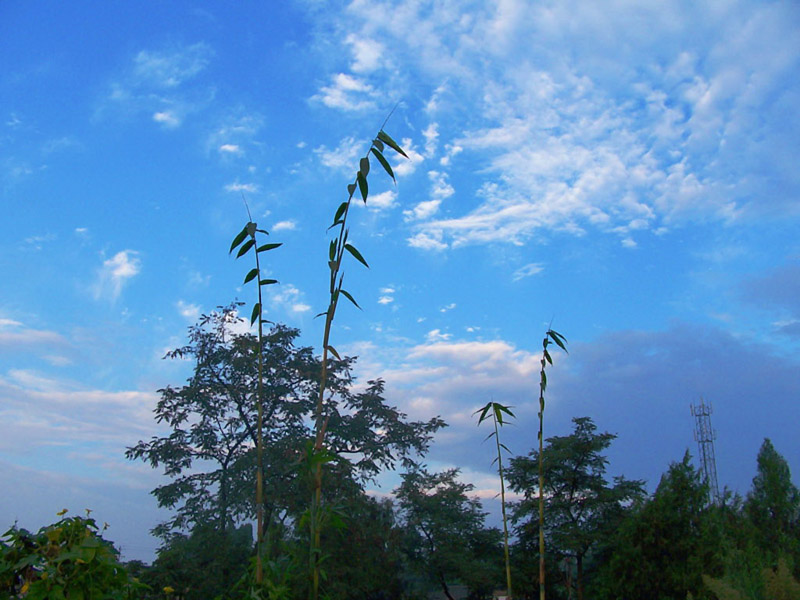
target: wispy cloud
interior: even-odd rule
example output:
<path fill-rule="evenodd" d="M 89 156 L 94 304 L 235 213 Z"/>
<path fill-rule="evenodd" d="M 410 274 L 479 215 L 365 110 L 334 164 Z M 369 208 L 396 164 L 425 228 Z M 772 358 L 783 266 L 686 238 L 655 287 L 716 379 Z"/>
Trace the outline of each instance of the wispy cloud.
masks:
<path fill-rule="evenodd" d="M 129 280 L 138 275 L 141 269 L 141 261 L 138 257 L 138 252 L 131 250 L 122 250 L 109 259 L 104 260 L 93 288 L 94 299 L 108 298 L 113 301 L 118 299 L 124 286 Z"/>
<path fill-rule="evenodd" d="M 523 266 L 518 269 L 513 273 L 512 278 L 513 281 L 518 281 L 525 278 L 538 274 L 542 272 L 544 268 L 541 263 L 530 263 Z"/>
<path fill-rule="evenodd" d="M 252 183 L 241 183 L 237 181 L 226 185 L 225 190 L 229 192 L 238 192 L 257 193 L 259 190 L 259 185 Z"/>

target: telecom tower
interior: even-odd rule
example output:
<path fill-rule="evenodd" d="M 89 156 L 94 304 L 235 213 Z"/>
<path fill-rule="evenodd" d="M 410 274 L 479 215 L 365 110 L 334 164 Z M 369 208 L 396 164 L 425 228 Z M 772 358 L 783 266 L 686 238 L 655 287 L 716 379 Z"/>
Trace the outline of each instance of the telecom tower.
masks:
<path fill-rule="evenodd" d="M 691 411 L 696 420 L 694 436 L 698 446 L 703 478 L 708 487 L 709 493 L 709 501 L 713 503 L 719 503 L 720 496 L 718 487 L 714 447 L 713 441 L 717 435 L 711 426 L 710 416 L 713 411 L 710 404 L 705 404 L 701 396 L 699 406 L 690 405 Z"/>

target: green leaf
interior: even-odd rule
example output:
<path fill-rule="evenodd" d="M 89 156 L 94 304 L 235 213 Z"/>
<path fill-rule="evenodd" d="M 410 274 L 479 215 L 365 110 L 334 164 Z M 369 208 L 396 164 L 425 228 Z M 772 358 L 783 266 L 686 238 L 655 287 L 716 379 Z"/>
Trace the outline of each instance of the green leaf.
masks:
<path fill-rule="evenodd" d="M 330 345 L 327 346 L 328 351 L 332 354 L 339 360 L 341 360 L 340 356 L 334 347 Z"/>
<path fill-rule="evenodd" d="M 251 239 L 249 240 L 243 244 L 238 253 L 236 258 L 238 258 L 242 256 L 246 253 L 255 245 L 255 239 Z"/>
<path fill-rule="evenodd" d="M 378 151 L 382 153 L 384 149 L 384 144 L 379 139 L 375 139 L 374 141 L 373 139 L 373 145 Z"/>
<path fill-rule="evenodd" d="M 364 157 L 360 159 L 359 166 L 359 172 L 366 178 L 369 173 L 370 169 L 370 165 L 368 157 Z"/>
<path fill-rule="evenodd" d="M 259 286 L 268 285 L 277 284 L 279 280 L 271 279 L 263 279 L 259 280 Z"/>
<path fill-rule="evenodd" d="M 505 444 L 501 443 L 499 445 L 502 449 L 506 450 L 510 455 L 511 451 L 510 450 Z"/>
<path fill-rule="evenodd" d="M 347 189 L 350 199 L 353 195 L 356 189 L 356 184 L 352 183 L 347 185 Z"/>
<path fill-rule="evenodd" d="M 383 142 L 387 145 L 406 158 L 410 158 L 408 156 L 396 142 L 387 134 L 382 130 L 378 134 L 378 139 Z"/>
<path fill-rule="evenodd" d="M 361 308 L 350 293 L 343 289 L 338 290 L 352 303 L 360 310 L 361 310 Z"/>
<path fill-rule="evenodd" d="M 335 259 L 337 244 L 336 240 L 331 240 L 329 246 L 329 260 L 332 261 Z"/>
<path fill-rule="evenodd" d="M 324 312 L 319 313 L 314 317 L 315 319 L 321 316 L 326 315 L 329 313 L 326 311 L 322 311 Z"/>
<path fill-rule="evenodd" d="M 369 266 L 359 251 L 351 244 L 345 244 L 345 249 L 367 268 L 369 268 Z"/>
<path fill-rule="evenodd" d="M 544 370 L 541 370 L 540 375 L 540 386 L 542 391 L 546 390 L 547 382 L 547 378 L 546 374 Z"/>
<path fill-rule="evenodd" d="M 357 180 L 361 195 L 364 203 L 366 203 L 368 194 L 368 186 L 366 178 L 360 171 L 357 175 Z"/>
<path fill-rule="evenodd" d="M 376 157 L 379 162 L 387 173 L 392 179 L 394 181 L 396 181 L 395 176 L 392 169 L 390 165 L 381 152 L 374 147 L 371 151 Z"/>
<path fill-rule="evenodd" d="M 252 268 L 247 274 L 244 280 L 243 284 L 246 284 L 250 281 L 257 277 L 258 273 L 258 269 L 256 268 Z"/>
<path fill-rule="evenodd" d="M 258 253 L 271 250 L 276 248 L 282 246 L 282 243 L 269 243 L 261 246 L 256 249 Z"/>
<path fill-rule="evenodd" d="M 238 246 L 242 243 L 247 236 L 247 227 L 245 226 L 234 239 L 230 247 L 229 254 Z"/>
<path fill-rule="evenodd" d="M 342 202 L 339 207 L 338 207 L 334 217 L 334 225 L 339 222 L 345 211 L 347 207 L 348 203 L 349 202 Z"/>
<path fill-rule="evenodd" d="M 565 337 L 557 332 L 553 330 L 548 330 L 547 335 L 563 350 L 567 353 L 566 345 L 567 341 Z"/>
<path fill-rule="evenodd" d="M 543 355 L 545 359 L 548 363 L 552 365 L 553 363 L 552 359 L 549 353 L 545 347 L 543 350 Z"/>
<path fill-rule="evenodd" d="M 249 235 L 254 238 L 257 230 L 257 224 L 254 222 L 248 222 L 246 226 L 246 230 L 248 234 Z"/>
<path fill-rule="evenodd" d="M 253 308 L 250 321 L 252 326 L 259 317 L 260 317 L 261 313 L 261 305 L 260 303 L 256 303 Z"/>

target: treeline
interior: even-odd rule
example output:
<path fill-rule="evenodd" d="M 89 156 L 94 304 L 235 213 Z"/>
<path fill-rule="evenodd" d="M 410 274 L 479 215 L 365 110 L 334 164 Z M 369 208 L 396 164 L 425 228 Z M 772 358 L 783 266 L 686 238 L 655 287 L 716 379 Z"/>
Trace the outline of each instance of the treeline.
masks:
<path fill-rule="evenodd" d="M 152 491 L 161 506 L 172 510 L 170 519 L 153 529 L 162 542 L 152 566 L 133 561 L 123 565 L 90 518 L 66 517 L 34 534 L 13 527 L 0 542 L 0 598 L 177 598 L 188 600 L 255 598 L 288 599 L 308 597 L 310 553 L 317 552 L 308 535 L 308 498 L 313 481 L 312 418 L 322 365 L 311 349 L 295 345 L 300 331 L 277 324 L 263 337 L 264 409 L 263 585 L 253 586 L 255 486 L 257 339 L 248 333 L 236 333 L 237 304 L 202 317 L 189 331 L 189 343 L 168 355 L 193 361 L 193 373 L 184 386 L 163 388 L 154 416 L 170 429 L 168 435 L 136 443 L 126 455 L 163 470 L 169 481 Z M 572 433 L 547 439 L 544 447 L 546 595 L 553 599 L 800 599 L 800 496 L 786 462 L 767 439 L 762 446 L 752 488 L 744 498 L 728 493 L 715 504 L 688 454 L 668 467 L 653 494 L 646 494 L 643 481 L 606 477 L 606 451 L 616 436 L 599 432 L 590 417 L 574 418 Z M 506 588 L 502 531 L 486 524 L 486 512 L 456 469 L 432 473 L 423 462 L 435 433 L 446 425 L 439 417 L 415 422 L 384 400 L 381 379 L 357 387 L 351 374 L 354 358 L 333 358 L 328 366 L 327 442 L 321 546 L 313 562 L 319 565 L 324 597 L 374 599 L 448 597 L 491 598 L 493 592 Z M 510 553 L 513 598 L 539 598 L 538 448 L 511 459 L 504 471 L 508 487 L 520 499 L 509 503 Z M 378 498 L 366 493 L 371 481 L 386 468 L 400 471 L 402 480 L 390 498 Z"/>

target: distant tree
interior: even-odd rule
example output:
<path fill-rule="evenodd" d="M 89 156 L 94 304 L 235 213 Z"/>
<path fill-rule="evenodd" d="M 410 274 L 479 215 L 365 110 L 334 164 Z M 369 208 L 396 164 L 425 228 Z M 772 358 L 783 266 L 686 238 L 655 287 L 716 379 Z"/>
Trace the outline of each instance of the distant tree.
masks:
<path fill-rule="evenodd" d="M 553 554 L 573 558 L 577 568 L 577 597 L 582 600 L 584 593 L 584 560 L 618 525 L 630 504 L 644 495 L 643 482 L 616 477 L 611 485 L 606 479 L 605 473 L 608 462 L 603 453 L 617 436 L 609 433 L 596 433 L 596 426 L 589 417 L 573 418 L 574 432 L 567 436 L 555 436 L 547 439 L 544 468 L 546 521 L 545 528 L 549 548 L 553 549 Z M 538 521 L 538 451 L 534 450 L 526 457 L 513 458 L 507 471 L 510 488 L 525 497 L 512 505 L 512 517 L 518 536 L 525 537 L 534 530 L 533 523 Z"/>
<path fill-rule="evenodd" d="M 254 515 L 256 423 L 257 336 L 239 332 L 238 302 L 201 317 L 197 324 L 189 328 L 189 344 L 168 353 L 166 357 L 194 360 L 194 372 L 183 387 L 164 387 L 154 413 L 157 422 L 166 424 L 172 431 L 167 435 L 140 442 L 126 450 L 127 458 L 144 460 L 155 468 L 162 467 L 171 481 L 152 490 L 160 505 L 175 510 L 172 517 L 153 531 L 164 538 L 174 531 L 188 531 L 198 524 L 212 524 L 220 532 Z M 300 331 L 278 324 L 264 335 L 264 435 L 265 529 L 299 517 L 307 505 L 309 478 L 302 473 L 302 459 L 312 436 L 311 420 L 319 387 L 320 363 L 311 348 L 295 346 Z M 383 397 L 384 385 L 380 380 L 368 382 L 365 391 L 351 392 L 353 358 L 331 359 L 327 372 L 327 388 L 333 393 L 325 408 L 329 424 L 328 445 L 333 457 L 326 493 L 334 497 L 347 482 L 359 487 L 385 469 L 392 469 L 399 463 L 408 468 L 427 451 L 433 433 L 445 424 L 439 417 L 425 422 L 409 422 L 397 408 L 387 405 Z"/>
<path fill-rule="evenodd" d="M 667 473 L 663 475 L 653 497 L 622 523 L 614 540 L 611 557 L 601 570 L 603 593 L 607 598 L 657 598 L 661 600 L 685 600 L 690 592 L 695 599 L 710 598 L 703 585 L 702 574 L 718 577 L 722 574 L 721 536 L 707 501 L 707 490 L 698 471 L 692 466 L 688 451 L 681 462 L 671 464 Z"/>
<path fill-rule="evenodd" d="M 786 461 L 776 450 L 769 439 L 765 439 L 759 451 L 757 459 L 757 473 L 753 480 L 752 489 L 748 495 L 745 504 L 745 511 L 755 528 L 758 545 L 772 563 L 776 563 L 779 556 L 784 555 L 800 558 L 800 490 L 792 483 L 790 470 Z"/>
<path fill-rule="evenodd" d="M 403 482 L 395 492 L 406 537 L 406 551 L 410 564 L 432 584 L 440 588 L 447 598 L 454 599 L 449 586 L 457 581 L 466 585 L 474 592 L 491 592 L 491 588 L 503 579 L 501 562 L 502 536 L 499 530 L 485 528 L 485 516 L 479 500 L 469 495 L 474 486 L 458 481 L 459 469 L 450 469 L 436 474 L 421 468 L 403 474 Z"/>
<path fill-rule="evenodd" d="M 212 598 L 228 598 L 235 582 L 245 575 L 253 547 L 253 528 L 249 523 L 238 528 L 220 531 L 212 526 L 197 525 L 189 535 L 178 533 L 169 534 L 162 545 L 152 566 L 142 574 L 142 580 L 158 593 L 166 587 L 173 589 L 176 595 L 184 600 L 204 600 Z"/>

